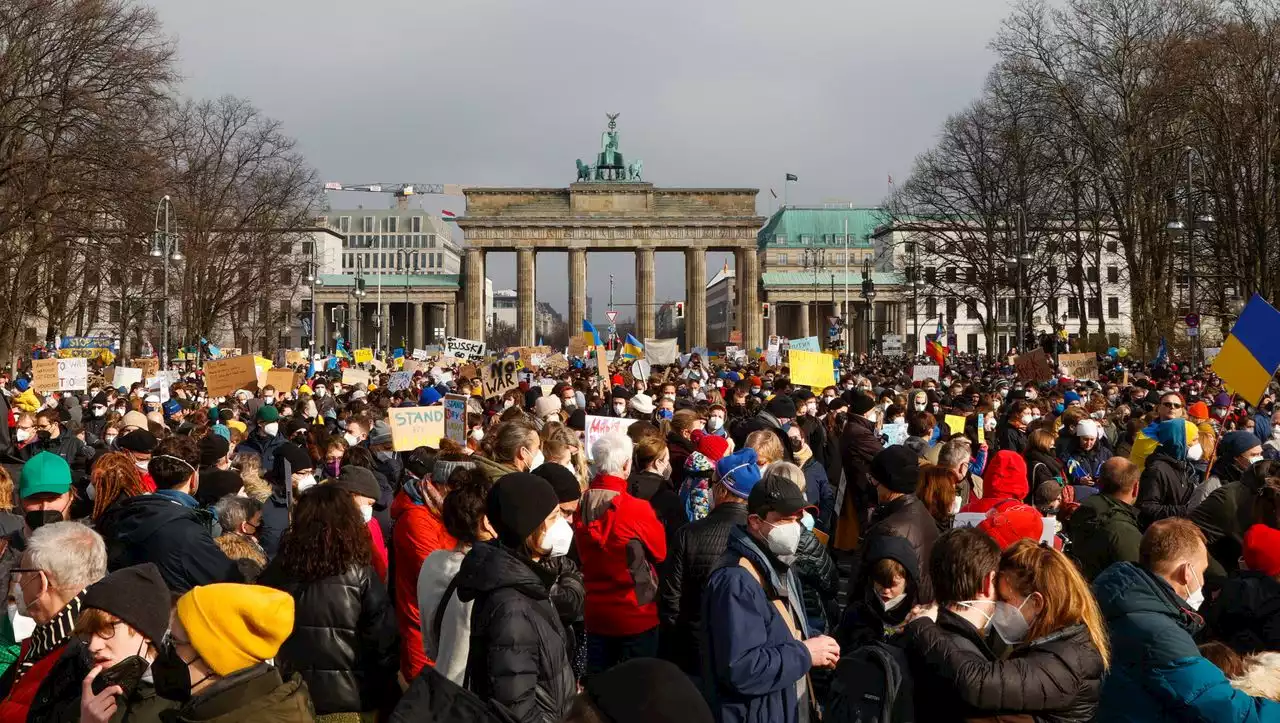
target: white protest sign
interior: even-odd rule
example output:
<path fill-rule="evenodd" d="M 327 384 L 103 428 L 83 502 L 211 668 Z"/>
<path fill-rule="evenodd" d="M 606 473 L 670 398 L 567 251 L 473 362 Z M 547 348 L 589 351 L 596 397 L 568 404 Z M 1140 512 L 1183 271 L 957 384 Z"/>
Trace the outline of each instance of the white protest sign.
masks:
<path fill-rule="evenodd" d="M 819 339 L 816 335 L 802 338 L 789 340 L 789 350 L 795 350 L 813 352 L 821 352 Z"/>
<path fill-rule="evenodd" d="M 940 367 L 937 365 L 914 365 L 912 368 L 912 381 L 924 381 L 928 379 L 938 380 L 940 376 Z"/>
<path fill-rule="evenodd" d="M 456 337 L 446 337 L 445 354 L 460 359 L 471 361 L 482 359 L 487 351 L 485 342 Z"/>
<path fill-rule="evenodd" d="M 668 365 L 675 364 L 679 357 L 679 351 L 676 339 L 656 339 L 644 338 L 646 358 L 652 365 Z"/>
<path fill-rule="evenodd" d="M 415 360 L 424 361 L 428 358 L 429 354 L 426 350 L 417 348 L 412 351 L 412 358 Z"/>
<path fill-rule="evenodd" d="M 113 388 L 117 388 L 124 387 L 127 391 L 134 383 L 142 382 L 142 370 L 134 367 L 112 367 L 112 373 L 109 378 L 109 382 Z"/>
<path fill-rule="evenodd" d="M 411 385 L 413 373 L 408 371 L 399 371 L 391 374 L 386 388 L 390 392 L 396 392 L 408 389 Z"/>
<path fill-rule="evenodd" d="M 881 435 L 885 442 L 886 446 L 900 445 L 905 441 L 908 436 L 907 424 L 904 422 L 887 423 L 882 426 L 881 431 Z"/>
<path fill-rule="evenodd" d="M 596 440 L 612 432 L 624 432 L 635 420 L 627 418 L 618 418 L 587 415 L 585 421 L 585 451 L 589 460 L 593 459 L 591 450 Z"/>

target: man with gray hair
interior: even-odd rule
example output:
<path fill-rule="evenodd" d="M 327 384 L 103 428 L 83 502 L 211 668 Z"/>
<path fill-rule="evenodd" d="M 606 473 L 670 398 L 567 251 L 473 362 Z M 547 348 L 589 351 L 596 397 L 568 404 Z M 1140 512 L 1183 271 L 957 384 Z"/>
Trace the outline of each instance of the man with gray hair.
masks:
<path fill-rule="evenodd" d="M 596 474 L 583 497 L 575 519 L 575 538 L 586 589 L 585 626 L 587 634 L 588 675 L 601 672 L 632 658 L 658 656 L 659 619 L 656 598 L 658 580 L 656 568 L 667 556 L 665 530 L 649 503 L 630 494 L 628 488 L 633 456 L 633 443 L 625 433 L 615 432 L 602 436 L 592 446 Z"/>
<path fill-rule="evenodd" d="M 78 522 L 56 522 L 41 526 L 31 534 L 19 565 L 11 571 L 12 593 L 16 597 L 18 614 L 32 618 L 36 626 L 29 638 L 23 642 L 18 659 L 0 680 L 0 691 L 5 697 L 0 703 L 0 721 L 59 720 L 78 716 L 81 681 L 88 672 L 81 643 L 72 633 L 80 614 L 85 590 L 106 575 L 107 558 L 104 540 L 96 531 Z"/>
<path fill-rule="evenodd" d="M 957 479 L 957 498 L 961 507 L 968 505 L 971 499 L 978 499 L 982 498 L 983 484 L 981 477 L 972 473 L 971 464 L 972 460 L 971 447 L 971 442 L 968 438 L 961 435 L 952 437 L 940 450 L 937 465 L 953 470 Z"/>

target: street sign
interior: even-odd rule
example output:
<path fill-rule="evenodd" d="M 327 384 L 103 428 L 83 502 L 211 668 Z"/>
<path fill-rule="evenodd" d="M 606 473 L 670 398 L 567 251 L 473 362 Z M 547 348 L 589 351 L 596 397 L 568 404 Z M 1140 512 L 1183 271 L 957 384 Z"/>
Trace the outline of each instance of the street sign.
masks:
<path fill-rule="evenodd" d="M 1184 320 L 1187 326 L 1193 329 L 1198 327 L 1200 323 L 1200 314 L 1192 312 L 1186 315 Z"/>
<path fill-rule="evenodd" d="M 1187 328 L 1187 337 L 1194 337 L 1198 336 L 1198 327 L 1192 326 Z"/>
<path fill-rule="evenodd" d="M 614 310 L 609 310 L 606 312 L 606 316 L 609 323 L 612 324 L 616 321 L 618 315 L 618 311 Z"/>

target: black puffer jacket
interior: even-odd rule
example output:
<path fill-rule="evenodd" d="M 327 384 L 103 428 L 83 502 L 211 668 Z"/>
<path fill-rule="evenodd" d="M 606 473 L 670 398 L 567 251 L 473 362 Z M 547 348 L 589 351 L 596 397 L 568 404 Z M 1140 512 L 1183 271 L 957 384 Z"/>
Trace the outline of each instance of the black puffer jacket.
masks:
<path fill-rule="evenodd" d="M 464 558 L 456 579 L 459 601 L 473 602 L 469 656 L 465 678 L 467 688 L 482 698 L 500 703 L 519 720 L 528 723 L 550 723 L 561 720 L 568 709 L 577 688 L 566 652 L 565 632 L 549 596 L 552 574 L 520 558 L 497 543 L 478 543 Z"/>
<path fill-rule="evenodd" d="M 1262 461 L 1243 473 L 1238 481 L 1226 483 L 1214 491 L 1190 513 L 1190 519 L 1197 524 L 1205 535 L 1210 557 L 1210 566 L 1206 572 L 1206 579 L 1215 582 L 1223 580 L 1227 574 L 1237 569 L 1242 550 L 1243 534 L 1253 523 L 1253 510 L 1254 502 L 1267 474 L 1276 470 L 1276 463 Z"/>
<path fill-rule="evenodd" d="M 280 649 L 275 662 L 286 678 L 297 672 L 308 685 L 317 715 L 373 711 L 392 706 L 400 694 L 395 678 L 399 668 L 397 629 L 393 607 L 384 584 L 370 565 L 353 567 L 344 574 L 310 582 L 289 579 L 276 558 L 257 583 L 289 592 L 295 602 L 295 619 L 293 632 Z"/>
<path fill-rule="evenodd" d="M 964 704 L 983 711 L 1033 714 L 1036 721 L 1052 723 L 1085 723 L 1092 721 L 1097 710 L 1104 666 L 1101 656 L 1094 646 L 1084 625 L 1073 625 L 1016 648 L 1006 660 L 990 660 L 982 654 L 958 644 L 956 639 L 925 618 L 905 626 L 906 646 L 956 693 Z"/>
<path fill-rule="evenodd" d="M 839 576 L 837 566 L 827 550 L 812 531 L 804 529 L 801 536 L 792 568 L 800 581 L 804 608 L 812 635 L 829 633 L 836 619 Z"/>
<path fill-rule="evenodd" d="M 928 563 L 933 545 L 939 535 L 937 524 L 924 505 L 914 494 L 906 494 L 876 508 L 873 513 L 872 522 L 864 537 L 864 549 L 868 547 L 875 536 L 892 535 L 905 538 L 915 551 L 920 572 L 918 604 L 933 602 L 933 590 L 928 572 Z M 860 582 L 855 580 L 851 589 L 856 590 Z"/>
<path fill-rule="evenodd" d="M 1242 656 L 1258 652 L 1280 650 L 1280 582 L 1259 572 L 1242 571 L 1228 579 L 1211 606 L 1205 611 L 1206 637 L 1224 642 Z"/>
<path fill-rule="evenodd" d="M 1140 525 L 1144 531 L 1152 522 L 1171 517 L 1186 517 L 1190 509 L 1190 501 L 1198 482 L 1194 470 L 1188 462 L 1179 460 L 1158 448 L 1148 456 L 1140 479 L 1138 496 L 1135 506 L 1138 510 Z"/>
<path fill-rule="evenodd" d="M 726 550 L 730 532 L 736 526 L 745 524 L 748 516 L 745 504 L 726 503 L 715 506 L 706 517 L 682 527 L 677 533 L 675 543 L 668 549 L 667 568 L 660 584 L 659 611 L 665 655 L 689 675 L 701 675 L 702 599 L 707 580 Z"/>

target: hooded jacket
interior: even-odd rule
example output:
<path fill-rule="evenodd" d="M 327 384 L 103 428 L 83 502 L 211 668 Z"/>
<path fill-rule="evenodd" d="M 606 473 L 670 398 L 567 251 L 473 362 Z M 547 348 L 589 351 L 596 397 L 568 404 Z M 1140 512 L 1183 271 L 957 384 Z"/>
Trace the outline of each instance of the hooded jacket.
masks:
<path fill-rule="evenodd" d="M 113 571 L 145 562 L 156 563 L 169 589 L 179 595 L 197 586 L 240 579 L 238 568 L 214 542 L 209 530 L 210 517 L 207 512 L 187 506 L 168 496 L 154 493 L 119 499 L 106 510 L 96 523 L 96 528 L 106 541 L 108 570 Z"/>
<path fill-rule="evenodd" d="M 1253 502 L 1263 483 L 1256 465 L 1243 473 L 1238 481 L 1227 483 L 1213 492 L 1190 513 L 1190 518 L 1205 535 L 1210 557 L 1210 567 L 1205 573 L 1209 579 L 1217 581 L 1238 568 L 1238 561 L 1241 556 L 1244 532 L 1253 524 Z"/>
<path fill-rule="evenodd" d="M 458 599 L 464 603 L 474 601 L 465 687 L 484 699 L 499 703 L 517 720 L 527 723 L 553 723 L 562 720 L 577 689 L 565 647 L 565 632 L 548 594 L 553 574 L 524 559 L 497 543 L 479 543 L 465 556 L 456 578 Z"/>
<path fill-rule="evenodd" d="M 296 673 L 286 680 L 276 667 L 263 663 L 236 672 L 215 682 L 185 703 L 163 719 L 177 723 L 300 723 L 315 720 L 315 712 L 307 686 Z"/>
<path fill-rule="evenodd" d="M 870 538 L 867 542 L 856 578 L 860 585 L 850 593 L 850 601 L 836 635 L 842 651 L 851 651 L 860 646 L 886 639 L 892 629 L 900 627 L 918 600 L 919 592 L 919 562 L 909 542 L 903 537 L 884 535 Z M 879 561 L 891 558 L 902 566 L 906 574 L 905 599 L 892 610 L 887 610 L 872 583 L 871 571 Z"/>
<path fill-rule="evenodd" d="M 1147 457 L 1146 466 L 1141 475 L 1136 506 L 1143 529 L 1153 522 L 1170 517 L 1186 517 L 1190 511 L 1190 501 L 1197 484 L 1195 472 L 1187 461 L 1174 456 L 1162 445 Z"/>
<path fill-rule="evenodd" d="M 1138 515 L 1135 507 L 1105 494 L 1097 494 L 1088 498 L 1072 513 L 1067 525 L 1068 535 L 1072 542 L 1072 554 L 1080 565 L 1082 573 L 1087 580 L 1092 580 L 1113 563 L 1121 561 L 1137 562 L 1142 534 L 1138 524 Z"/>
<path fill-rule="evenodd" d="M 1208 637 L 1228 644 L 1239 654 L 1246 655 L 1258 652 L 1280 650 L 1280 582 L 1259 572 L 1241 571 L 1226 581 L 1213 603 L 1206 611 L 1205 620 Z"/>
<path fill-rule="evenodd" d="M 986 513 L 1003 501 L 1012 499 L 1021 502 L 1025 500 L 1029 492 L 1026 462 L 1021 455 L 1010 450 L 1002 449 L 994 454 L 983 472 L 982 498 L 970 501 L 961 511 Z"/>
<path fill-rule="evenodd" d="M 919 572 L 919 603 L 933 602 L 933 591 L 927 568 L 933 545 L 939 535 L 936 522 L 922 502 L 911 493 L 897 498 L 875 509 L 863 543 L 870 546 L 876 536 L 896 536 L 906 539 L 916 553 Z"/>
<path fill-rule="evenodd" d="M 274 470 L 276 453 L 286 442 L 285 438 L 279 434 L 269 436 L 256 429 L 234 449 L 237 454 L 247 452 L 259 455 L 263 470 L 269 471 Z"/>
<path fill-rule="evenodd" d="M 1112 650 L 1111 669 L 1103 682 L 1096 721 L 1100 723 L 1120 722 L 1135 723 L 1193 720 L 1238 723 L 1280 720 L 1280 703 L 1251 697 L 1233 688 L 1221 670 L 1201 656 L 1192 636 L 1201 628 L 1202 619 L 1184 604 L 1167 582 L 1133 563 L 1121 562 L 1109 567 L 1093 582 L 1093 589 L 1108 628 Z"/>
<path fill-rule="evenodd" d="M 392 586 L 400 641 L 400 668 L 405 680 L 412 680 L 429 661 L 425 657 L 422 636 L 422 625 L 417 594 L 419 574 L 426 557 L 437 550 L 452 550 L 458 543 L 445 529 L 437 511 L 410 495 L 408 487 L 404 487 L 396 496 L 391 509 L 391 515 L 394 521 L 392 543 L 394 581 Z"/>
<path fill-rule="evenodd" d="M 626 479 L 604 474 L 596 477 L 583 497 L 575 517 L 575 540 L 586 588 L 585 626 L 589 633 L 610 636 L 632 636 L 651 630 L 658 625 L 656 568 L 667 556 L 666 533 L 649 503 L 628 493 Z"/>

